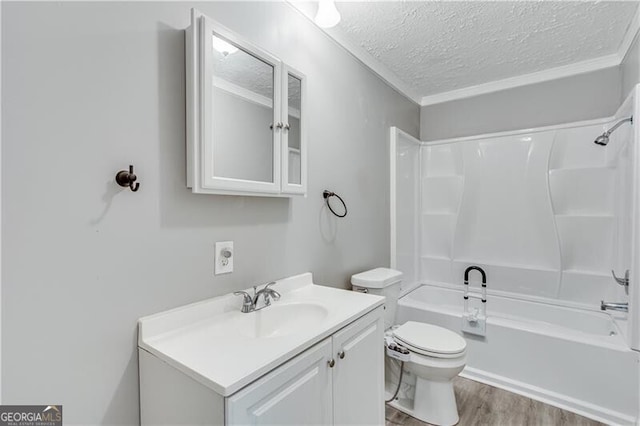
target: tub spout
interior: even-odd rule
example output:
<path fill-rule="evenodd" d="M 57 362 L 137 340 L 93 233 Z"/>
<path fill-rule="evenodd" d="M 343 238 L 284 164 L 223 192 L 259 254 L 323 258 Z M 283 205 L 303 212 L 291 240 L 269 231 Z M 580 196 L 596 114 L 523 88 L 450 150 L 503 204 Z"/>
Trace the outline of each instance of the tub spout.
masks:
<path fill-rule="evenodd" d="M 628 312 L 628 303 L 607 302 L 601 301 L 601 305 L 600 307 L 602 311 L 609 310 L 625 312 Z"/>

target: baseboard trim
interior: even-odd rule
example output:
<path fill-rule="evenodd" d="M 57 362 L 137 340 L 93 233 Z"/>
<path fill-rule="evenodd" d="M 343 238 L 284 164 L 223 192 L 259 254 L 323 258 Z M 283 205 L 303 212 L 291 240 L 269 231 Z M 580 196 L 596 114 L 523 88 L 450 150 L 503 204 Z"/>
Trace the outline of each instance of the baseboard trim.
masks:
<path fill-rule="evenodd" d="M 564 395 L 518 381 L 470 367 L 466 367 L 459 376 L 499 388 L 560 408 L 603 423 L 615 425 L 625 425 L 636 424 L 636 418 L 631 416 Z"/>

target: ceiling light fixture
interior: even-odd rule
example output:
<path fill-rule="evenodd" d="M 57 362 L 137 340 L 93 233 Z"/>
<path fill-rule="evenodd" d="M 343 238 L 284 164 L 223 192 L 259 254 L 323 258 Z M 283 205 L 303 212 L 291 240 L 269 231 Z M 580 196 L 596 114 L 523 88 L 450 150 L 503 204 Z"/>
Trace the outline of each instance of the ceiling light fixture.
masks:
<path fill-rule="evenodd" d="M 340 14 L 337 9 L 334 0 L 319 0 L 317 13 L 315 17 L 315 23 L 322 28 L 329 28 L 333 27 L 339 23 L 341 18 Z"/>

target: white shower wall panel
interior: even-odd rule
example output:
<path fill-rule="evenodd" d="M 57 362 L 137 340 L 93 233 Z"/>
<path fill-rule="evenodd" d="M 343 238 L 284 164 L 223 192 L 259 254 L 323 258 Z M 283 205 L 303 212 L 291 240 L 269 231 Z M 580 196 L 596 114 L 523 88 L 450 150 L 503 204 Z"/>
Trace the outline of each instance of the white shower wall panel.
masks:
<path fill-rule="evenodd" d="M 463 176 L 429 176 L 422 179 L 422 207 L 423 211 L 429 213 L 452 214 L 456 214 L 460 201 L 460 197 L 462 192 L 463 180 Z"/>
<path fill-rule="evenodd" d="M 602 134 L 607 128 L 608 124 L 595 124 L 591 125 L 575 126 L 552 131 L 554 134 L 554 142 L 553 153 L 550 159 L 549 170 L 560 169 L 591 168 L 605 167 L 607 164 L 607 153 L 603 152 L 603 147 L 592 143 L 597 135 Z"/>
<path fill-rule="evenodd" d="M 462 283 L 462 280 L 453 281 L 452 267 L 450 258 L 444 257 L 440 257 L 422 256 L 420 259 L 420 277 L 422 281 L 425 281 L 427 276 L 431 282 L 452 283 Z"/>
<path fill-rule="evenodd" d="M 615 176 L 615 169 L 608 167 L 556 169 L 549 171 L 550 186 L 556 214 L 574 215 L 578 214 L 591 215 L 613 215 L 614 203 L 614 197 L 613 184 Z"/>
<path fill-rule="evenodd" d="M 588 272 L 594 274 L 602 273 L 613 268 L 613 236 L 614 216 L 557 216 L 556 220 L 562 248 L 563 258 L 562 257 L 564 270 Z"/>
<path fill-rule="evenodd" d="M 422 255 L 426 257 L 440 258 L 450 258 L 452 247 L 452 237 L 455 226 L 456 216 L 452 214 L 435 214 L 423 213 L 422 218 L 422 237 L 421 241 Z"/>
<path fill-rule="evenodd" d="M 410 286 L 418 280 L 419 268 L 416 255 L 419 249 L 419 208 L 420 196 L 419 192 L 420 184 L 420 143 L 410 136 L 392 127 L 391 132 L 391 138 L 395 140 L 395 144 L 392 144 L 392 155 L 394 155 L 395 171 L 392 181 L 396 200 L 393 206 L 396 226 L 395 246 L 395 267 L 403 272 L 403 286 Z"/>
<path fill-rule="evenodd" d="M 615 290 L 614 286 L 610 284 L 612 280 L 611 275 L 599 274 L 587 274 L 581 271 L 563 271 L 561 279 L 560 293 L 558 295 L 558 299 L 596 307 L 598 300 L 606 300 L 621 301 L 626 299 L 621 295 L 610 295 L 609 292 Z"/>
<path fill-rule="evenodd" d="M 489 291 L 498 291 L 595 307 L 602 298 L 621 296 L 610 275 L 611 268 L 618 270 L 622 276 L 630 263 L 631 208 L 629 198 L 632 168 L 628 146 L 632 133 L 627 128 L 612 136 L 608 147 L 593 144 L 595 137 L 611 125 L 610 121 L 602 120 L 594 124 L 574 125 L 547 130 L 532 129 L 508 134 L 428 143 L 421 147 L 419 219 L 419 278 L 422 283 L 462 284 L 465 269 L 470 265 L 480 265 L 487 273 Z M 477 277 L 472 276 L 472 285 L 477 285 Z"/>
<path fill-rule="evenodd" d="M 427 150 L 422 150 L 421 155 L 422 162 L 421 167 L 423 177 L 452 176 L 462 176 L 463 168 L 461 150 L 461 146 L 456 144 L 444 144 L 440 145 L 433 145 Z"/>
<path fill-rule="evenodd" d="M 516 265 L 533 269 L 560 269 L 559 250 L 553 219 L 553 213 L 549 198 L 546 171 L 554 134 L 542 133 L 522 136 L 493 138 L 463 144 L 465 185 L 454 240 L 454 259 L 463 259 L 478 263 Z"/>

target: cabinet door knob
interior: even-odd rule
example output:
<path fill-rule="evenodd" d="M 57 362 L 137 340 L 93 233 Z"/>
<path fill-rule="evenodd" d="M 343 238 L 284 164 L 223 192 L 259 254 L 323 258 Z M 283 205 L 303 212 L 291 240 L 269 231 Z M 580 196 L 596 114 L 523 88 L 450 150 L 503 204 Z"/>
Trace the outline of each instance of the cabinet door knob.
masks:
<path fill-rule="evenodd" d="M 335 364 L 335 360 L 333 359 L 332 359 L 328 361 L 328 366 L 331 368 L 333 368 Z"/>
<path fill-rule="evenodd" d="M 345 357 L 345 353 L 344 351 L 340 351 L 338 354 L 338 355 L 340 359 L 344 359 Z"/>
<path fill-rule="evenodd" d="M 284 126 L 285 130 L 290 130 L 290 126 L 287 122 Z"/>
<path fill-rule="evenodd" d="M 283 124 L 282 122 L 278 122 L 277 121 L 276 126 L 278 129 L 282 129 L 283 128 Z"/>

